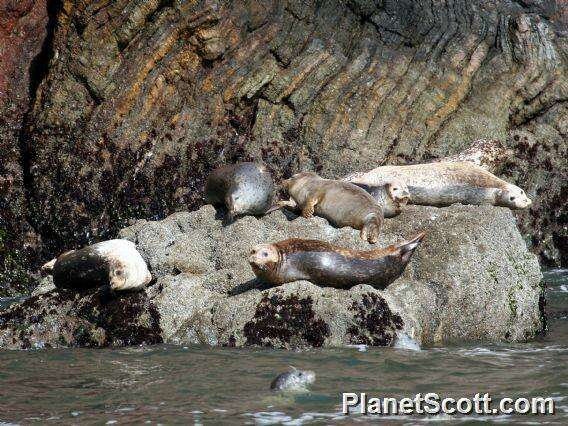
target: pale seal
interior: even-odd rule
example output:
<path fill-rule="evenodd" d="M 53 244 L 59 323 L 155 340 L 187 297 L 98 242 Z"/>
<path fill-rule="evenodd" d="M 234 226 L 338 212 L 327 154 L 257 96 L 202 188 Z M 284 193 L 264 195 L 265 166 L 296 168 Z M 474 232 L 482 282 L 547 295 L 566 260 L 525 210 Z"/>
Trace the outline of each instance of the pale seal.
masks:
<path fill-rule="evenodd" d="M 477 205 L 488 204 L 516 209 L 528 208 L 532 203 L 522 189 L 499 178 L 481 167 L 469 162 L 456 162 L 446 161 L 433 163 L 399 166 L 382 166 L 365 173 L 355 173 L 347 176 L 344 180 L 354 183 L 372 186 L 381 185 L 394 179 L 401 180 L 407 184 L 410 194 L 409 203 L 441 207 L 456 203 Z"/>
<path fill-rule="evenodd" d="M 351 183 L 321 178 L 314 172 L 302 172 L 283 182 L 283 186 L 288 192 L 291 198 L 301 211 L 303 217 L 308 218 L 315 214 L 325 218 L 333 225 L 337 227 L 343 227 L 347 226 L 360 230 L 360 237 L 370 243 L 376 243 L 384 218 L 383 208 L 374 200 L 372 196 L 363 189 Z"/>
<path fill-rule="evenodd" d="M 278 285 L 299 280 L 307 280 L 317 285 L 348 289 L 359 284 L 370 284 L 377 288 L 384 289 L 401 275 L 415 250 L 426 235 L 422 233 L 410 240 L 383 248 L 367 251 L 361 251 L 338 247 L 323 241 L 296 239 L 290 239 L 271 244 L 260 244 L 253 248 L 250 254 L 249 262 L 256 276 L 269 284 Z"/>
<path fill-rule="evenodd" d="M 224 205 L 227 209 L 227 220 L 231 221 L 238 215 L 262 215 L 271 207 L 274 195 L 274 183 L 270 173 L 265 165 L 251 162 L 240 163 L 222 166 L 212 171 L 207 178 L 205 186 L 205 201 L 210 204 L 217 205 Z"/>
<path fill-rule="evenodd" d="M 96 287 L 110 286 L 111 291 L 130 291 L 143 289 L 152 279 L 146 263 L 131 241 L 116 239 L 101 242 L 76 250 L 70 250 L 42 266 L 42 271 L 52 274 L 55 286 L 62 289 L 78 290 Z"/>

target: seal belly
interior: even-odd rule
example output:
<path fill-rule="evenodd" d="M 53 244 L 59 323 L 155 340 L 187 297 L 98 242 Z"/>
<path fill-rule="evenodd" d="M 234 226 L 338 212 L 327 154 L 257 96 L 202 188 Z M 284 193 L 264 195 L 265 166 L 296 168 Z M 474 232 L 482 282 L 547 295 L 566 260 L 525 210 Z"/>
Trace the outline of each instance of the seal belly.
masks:
<path fill-rule="evenodd" d="M 373 259 L 350 258 L 334 252 L 302 252 L 291 255 L 289 261 L 293 262 L 296 268 L 302 271 L 309 281 L 317 285 L 341 288 L 349 288 L 359 284 L 369 284 L 379 288 L 384 288 L 398 277 L 401 272 L 400 264 L 398 266 L 388 258 L 384 257 Z"/>
<path fill-rule="evenodd" d="M 409 186 L 409 190 L 412 204 L 424 205 L 447 206 L 458 203 L 474 205 L 488 204 L 492 204 L 491 189 L 466 185 L 455 184 L 435 187 Z"/>
<path fill-rule="evenodd" d="M 333 225 L 337 227 L 342 227 L 349 226 L 355 229 L 361 229 L 365 220 L 369 214 L 374 214 L 382 218 L 383 212 L 372 197 L 366 193 L 360 194 L 346 191 L 342 188 L 330 188 L 319 204 L 315 205 L 315 211 L 317 215 L 325 218 Z"/>

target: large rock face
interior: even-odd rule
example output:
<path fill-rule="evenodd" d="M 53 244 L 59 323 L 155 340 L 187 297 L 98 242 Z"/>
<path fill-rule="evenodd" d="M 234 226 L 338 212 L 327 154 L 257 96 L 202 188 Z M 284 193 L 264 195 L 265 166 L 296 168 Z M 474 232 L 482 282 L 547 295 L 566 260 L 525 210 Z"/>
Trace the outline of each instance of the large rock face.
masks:
<path fill-rule="evenodd" d="M 32 99 L 32 110 L 20 141 L 27 158 L 21 160 L 28 218 L 50 254 L 114 235 L 131 217 L 161 218 L 172 212 L 201 206 L 200 192 L 206 173 L 217 163 L 256 158 L 269 164 L 278 178 L 303 168 L 338 177 L 355 170 L 366 170 L 384 163 L 405 163 L 454 154 L 479 138 L 498 138 L 514 150 L 509 164 L 502 172 L 537 200 L 530 211 L 519 214 L 524 233 L 547 264 L 566 262 L 567 229 L 566 100 L 568 96 L 566 18 L 561 1 L 505 1 L 487 0 L 428 2 L 417 0 L 246 1 L 62 0 L 53 2 L 54 31 L 45 42 L 44 62 L 47 72 Z"/>
<path fill-rule="evenodd" d="M 320 287 L 303 280 L 269 289 L 256 280 L 247 262 L 249 250 L 258 243 L 294 237 L 319 239 L 347 247 L 363 249 L 372 247 L 358 238 L 358 232 L 349 228 L 335 229 L 322 218 L 306 219 L 278 211 L 264 218 L 245 217 L 226 227 L 211 205 L 194 212 L 177 213 L 157 222 L 139 221 L 119 234 L 135 242 L 151 268 L 155 281 L 144 293 L 122 296 L 119 300 L 102 298 L 98 292 L 81 297 L 53 292 L 36 296 L 0 315 L 0 346 L 17 347 L 39 345 L 93 345 L 132 344 L 162 339 L 166 342 L 238 346 L 253 345 L 291 348 L 298 346 L 335 346 L 347 344 L 391 345 L 397 331 L 403 330 L 423 344 L 457 341 L 521 341 L 535 336 L 543 327 L 540 308 L 540 270 L 536 256 L 528 252 L 510 211 L 504 208 L 457 206 L 442 209 L 414 206 L 407 208 L 401 216 L 386 222 L 379 245 L 394 243 L 424 230 L 428 233 L 402 276 L 383 292 L 363 284 L 347 290 Z M 121 316 L 125 330 L 137 331 L 132 337 L 112 338 L 120 327 L 116 312 L 121 303 L 129 314 Z"/>
<path fill-rule="evenodd" d="M 23 123 L 36 89 L 44 74 L 47 58 L 42 57 L 42 48 L 48 32 L 48 13 L 46 0 L 0 0 L 0 296 L 26 291 L 25 285 L 29 280 L 27 272 L 30 261 L 41 258 L 41 239 L 29 223 L 26 199 L 26 185 L 29 159 L 23 147 Z"/>

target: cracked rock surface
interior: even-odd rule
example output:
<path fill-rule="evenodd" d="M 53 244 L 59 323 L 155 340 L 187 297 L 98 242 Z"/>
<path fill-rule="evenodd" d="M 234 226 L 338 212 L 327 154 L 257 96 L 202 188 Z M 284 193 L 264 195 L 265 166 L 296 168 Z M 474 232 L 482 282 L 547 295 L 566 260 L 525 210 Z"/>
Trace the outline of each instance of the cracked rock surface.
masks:
<path fill-rule="evenodd" d="M 426 230 L 427 236 L 415 253 L 402 276 L 383 291 L 364 284 L 345 290 L 317 286 L 304 280 L 271 288 L 257 281 L 247 261 L 250 249 L 256 244 L 295 237 L 319 239 L 349 248 L 368 249 L 372 246 L 359 239 L 358 232 L 350 228 L 333 229 L 323 218 L 306 219 L 278 211 L 262 218 L 245 217 L 226 227 L 212 206 L 205 206 L 194 212 L 177 212 L 161 221 L 141 220 L 120 232 L 121 237 L 133 241 L 149 265 L 155 280 L 145 291 L 109 299 L 98 292 L 81 295 L 72 295 L 45 288 L 26 301 L 0 314 L 0 347 L 14 348 L 57 346 L 115 346 L 145 343 L 203 344 L 231 346 L 261 346 L 285 348 L 335 346 L 358 344 L 390 346 L 398 330 L 403 330 L 423 345 L 463 341 L 523 341 L 532 338 L 543 329 L 541 275 L 536 256 L 528 251 L 511 212 L 505 208 L 455 205 L 447 208 L 408 206 L 400 216 L 386 221 L 378 245 L 386 246 Z"/>

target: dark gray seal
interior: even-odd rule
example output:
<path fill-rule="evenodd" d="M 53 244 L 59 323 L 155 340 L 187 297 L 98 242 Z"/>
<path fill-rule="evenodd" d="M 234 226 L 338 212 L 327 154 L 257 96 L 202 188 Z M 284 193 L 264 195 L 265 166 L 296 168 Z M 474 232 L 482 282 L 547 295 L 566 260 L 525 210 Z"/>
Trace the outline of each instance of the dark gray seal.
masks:
<path fill-rule="evenodd" d="M 274 183 L 270 173 L 265 165 L 257 163 L 247 162 L 235 164 L 225 165 L 212 171 L 207 178 L 205 186 L 205 201 L 210 204 L 226 206 L 227 212 L 226 220 L 230 222 L 240 215 L 260 215 L 265 214 L 272 204 L 274 196 Z"/>
<path fill-rule="evenodd" d="M 308 370 L 301 370 L 291 367 L 292 368 L 288 371 L 279 375 L 271 382 L 270 389 L 276 391 L 294 390 L 299 391 L 306 390 L 307 385 L 312 384 L 315 380 L 315 372 Z"/>

